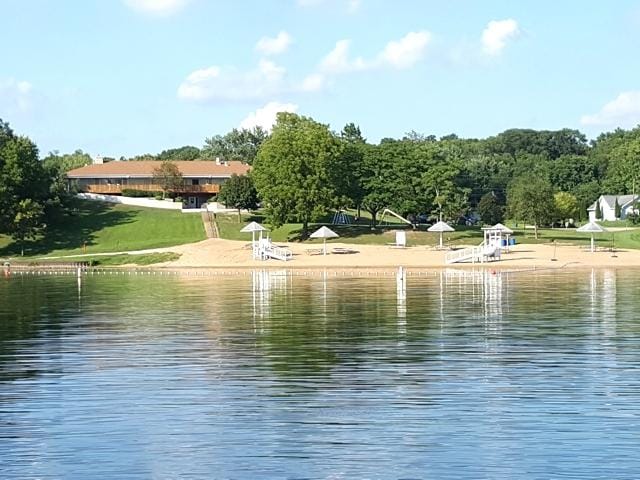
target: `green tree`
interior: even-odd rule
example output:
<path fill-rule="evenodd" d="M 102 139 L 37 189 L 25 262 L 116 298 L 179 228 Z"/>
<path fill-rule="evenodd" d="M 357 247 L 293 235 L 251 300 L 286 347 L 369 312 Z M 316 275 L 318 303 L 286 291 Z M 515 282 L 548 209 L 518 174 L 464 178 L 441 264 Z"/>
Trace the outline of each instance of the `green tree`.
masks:
<path fill-rule="evenodd" d="M 567 192 L 558 192 L 554 194 L 554 205 L 555 219 L 563 223 L 575 217 L 578 210 L 578 201 L 575 196 Z"/>
<path fill-rule="evenodd" d="M 314 121 L 309 118 L 286 112 L 279 112 L 271 137 L 261 145 L 252 173 L 258 193 L 265 206 L 268 220 L 273 226 L 279 226 L 289 221 L 298 221 L 302 223 L 303 237 L 307 234 L 309 222 L 316 220 L 326 213 L 329 208 L 335 204 L 336 196 L 336 176 L 339 170 L 336 166 L 342 154 L 342 144 L 327 126 Z"/>
<path fill-rule="evenodd" d="M 365 147 L 364 151 L 360 181 L 362 189 L 362 199 L 361 204 L 363 209 L 369 213 L 371 217 L 370 227 L 375 228 L 377 224 L 377 215 L 385 208 L 389 207 L 393 202 L 396 188 L 392 186 L 396 182 L 393 166 L 393 158 L 383 152 L 384 148 L 383 144 L 377 146 L 371 145 Z"/>
<path fill-rule="evenodd" d="M 589 182 L 577 185 L 570 192 L 574 194 L 578 202 L 578 212 L 577 216 L 579 220 L 584 220 L 587 216 L 587 208 L 594 203 L 595 200 L 599 198 L 601 191 L 601 185 L 596 181 Z"/>
<path fill-rule="evenodd" d="M 163 161 L 191 161 L 199 159 L 201 157 L 201 153 L 200 149 L 194 146 L 182 146 L 184 147 L 175 148 L 164 150 L 155 157 L 156 160 Z"/>
<path fill-rule="evenodd" d="M 12 238 L 20 243 L 21 251 L 21 255 L 24 256 L 24 244 L 26 240 L 35 238 L 46 226 L 42 223 L 44 212 L 43 206 L 31 199 L 23 199 L 18 202 L 15 215 L 13 222 L 13 227 L 11 233 Z"/>
<path fill-rule="evenodd" d="M 234 129 L 224 135 L 216 135 L 205 140 L 205 144 L 202 149 L 202 157 L 212 159 L 217 157 L 230 161 L 241 161 L 251 165 L 254 161 L 256 157 L 260 147 L 269 136 L 268 132 L 259 126 L 257 126 L 252 129 Z"/>
<path fill-rule="evenodd" d="M 180 187 L 184 185 L 182 174 L 176 164 L 170 161 L 162 161 L 153 171 L 153 177 L 154 183 L 159 185 L 163 193 L 163 197 L 174 194 Z"/>
<path fill-rule="evenodd" d="M 241 222 L 241 209 L 249 210 L 256 209 L 258 205 L 258 196 L 251 176 L 232 174 L 232 176 L 224 183 L 218 196 L 218 200 L 228 207 L 237 209 L 238 213 L 238 222 Z"/>
<path fill-rule="evenodd" d="M 595 215 L 595 219 L 598 220 L 602 220 L 603 216 L 602 209 L 599 201 L 597 201 L 596 206 Z"/>
<path fill-rule="evenodd" d="M 363 165 L 364 153 L 366 142 L 361 133 L 360 128 L 353 123 L 348 123 L 342 130 L 339 137 L 343 145 L 342 154 L 337 165 L 339 172 L 336 176 L 338 182 L 336 186 L 336 190 L 339 204 L 335 207 L 354 206 L 358 211 L 357 216 L 360 217 L 360 210 L 364 194 L 364 190 L 362 186 Z"/>
<path fill-rule="evenodd" d="M 21 202 L 28 199 L 43 206 L 51 196 L 50 187 L 50 178 L 38 157 L 38 150 L 35 144 L 26 137 L 15 135 L 7 123 L 0 120 L 0 233 L 14 234 L 16 227 L 16 218 L 19 214 L 22 219 L 24 206 Z"/>
<path fill-rule="evenodd" d="M 615 200 L 614 211 L 615 217 L 616 219 L 620 219 L 621 215 L 621 207 L 619 203 L 617 196 Z"/>
<path fill-rule="evenodd" d="M 552 219 L 554 208 L 554 202 L 553 191 L 550 183 L 546 179 L 535 176 L 528 175 L 516 179 L 509 188 L 507 195 L 507 210 L 511 218 L 523 221 L 529 224 L 533 224 L 535 228 L 535 238 L 538 238 L 538 227 L 545 224 L 549 223 Z"/>
<path fill-rule="evenodd" d="M 502 222 L 504 217 L 504 207 L 499 202 L 497 197 L 492 191 L 482 196 L 477 206 L 478 213 L 485 224 L 493 225 Z"/>
<path fill-rule="evenodd" d="M 60 155 L 58 151 L 50 152 L 42 161 L 44 168 L 54 175 L 61 175 L 73 169 L 79 168 L 88 165 L 92 163 L 92 159 L 90 155 L 84 152 L 80 149 L 76 149 L 73 153 Z"/>

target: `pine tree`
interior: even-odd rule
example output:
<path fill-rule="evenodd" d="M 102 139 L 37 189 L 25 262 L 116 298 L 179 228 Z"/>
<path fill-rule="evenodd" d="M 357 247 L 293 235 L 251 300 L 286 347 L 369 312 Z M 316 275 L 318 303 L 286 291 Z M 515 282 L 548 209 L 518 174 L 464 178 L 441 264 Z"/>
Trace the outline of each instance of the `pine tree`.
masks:
<path fill-rule="evenodd" d="M 621 207 L 618 201 L 618 198 L 616 197 L 614 209 L 616 219 L 620 219 L 621 215 Z"/>
<path fill-rule="evenodd" d="M 602 218 L 602 210 L 600 205 L 599 198 L 596 202 L 595 219 L 596 220 L 601 220 Z"/>

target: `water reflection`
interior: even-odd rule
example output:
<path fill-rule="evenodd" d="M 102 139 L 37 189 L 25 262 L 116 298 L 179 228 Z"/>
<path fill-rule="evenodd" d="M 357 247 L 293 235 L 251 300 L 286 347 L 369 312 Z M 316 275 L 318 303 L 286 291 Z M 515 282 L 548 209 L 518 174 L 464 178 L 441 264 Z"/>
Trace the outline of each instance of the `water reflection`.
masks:
<path fill-rule="evenodd" d="M 439 270 L 422 276 L 394 274 L 350 279 L 325 270 L 307 276 L 258 269 L 249 275 L 214 279 L 101 277 L 69 278 L 0 278 L 0 468 L 3 478 L 386 478 L 633 478 L 640 468 L 637 423 L 640 413 L 640 328 L 636 320 L 638 272 L 613 270 L 498 273 L 487 271 Z M 78 288 L 82 302 L 76 302 L 74 289 Z"/>

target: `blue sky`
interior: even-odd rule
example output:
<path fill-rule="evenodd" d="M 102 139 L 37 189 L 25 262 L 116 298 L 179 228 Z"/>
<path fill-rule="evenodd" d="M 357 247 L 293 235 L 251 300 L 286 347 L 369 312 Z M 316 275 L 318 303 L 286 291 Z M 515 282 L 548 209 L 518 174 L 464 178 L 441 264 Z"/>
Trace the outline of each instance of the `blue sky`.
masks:
<path fill-rule="evenodd" d="M 640 0 L 608 2 L 551 1 L 409 0 L 263 0 L 228 1 L 200 0 L 0 0 L 4 46 L 0 63 L 0 117 L 37 142 L 43 154 L 55 149 L 65 153 L 80 148 L 92 154 L 115 156 L 151 153 L 188 144 L 201 146 L 205 138 L 240 126 L 269 125 L 277 110 L 297 111 L 340 130 L 346 122 L 356 122 L 371 142 L 384 137 L 400 137 L 409 130 L 441 136 L 452 132 L 465 137 L 485 137 L 512 127 L 544 129 L 579 128 L 590 137 L 619 126 L 627 129 L 640 123 Z"/>

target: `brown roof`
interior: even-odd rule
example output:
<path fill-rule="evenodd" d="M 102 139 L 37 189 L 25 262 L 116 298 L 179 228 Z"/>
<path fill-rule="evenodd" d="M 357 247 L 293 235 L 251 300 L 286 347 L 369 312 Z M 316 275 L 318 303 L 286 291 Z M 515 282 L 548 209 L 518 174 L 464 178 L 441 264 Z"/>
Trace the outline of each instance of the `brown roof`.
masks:
<path fill-rule="evenodd" d="M 152 177 L 154 169 L 160 165 L 161 161 L 113 161 L 102 164 L 93 164 L 72 170 L 66 173 L 68 178 L 85 178 L 142 177 Z M 218 164 L 214 161 L 175 161 L 171 162 L 176 165 L 184 177 L 220 177 L 224 178 L 229 177 L 234 173 L 240 175 L 249 172 L 250 166 L 237 161 L 229 161 L 228 165 L 222 164 Z"/>

